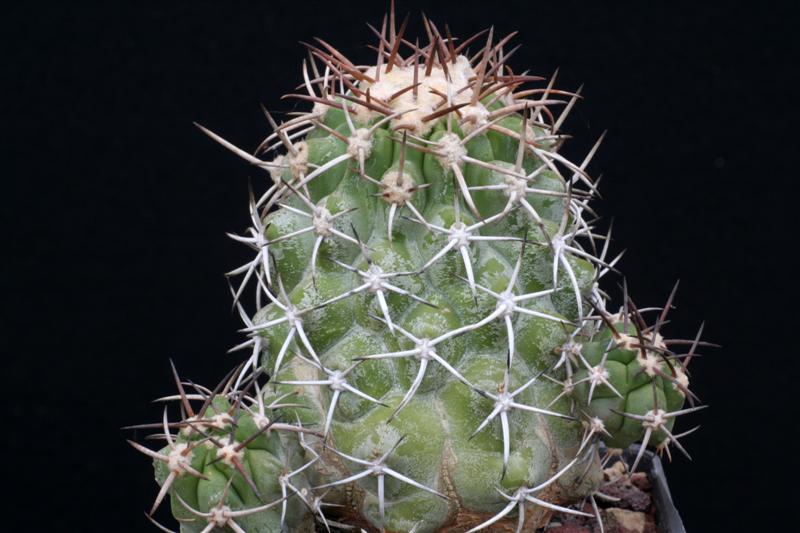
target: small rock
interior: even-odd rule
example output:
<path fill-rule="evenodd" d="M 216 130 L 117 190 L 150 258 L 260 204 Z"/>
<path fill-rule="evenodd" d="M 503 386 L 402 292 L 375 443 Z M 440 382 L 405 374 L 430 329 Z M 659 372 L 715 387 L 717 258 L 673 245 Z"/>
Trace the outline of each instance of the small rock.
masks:
<path fill-rule="evenodd" d="M 623 461 L 618 461 L 608 468 L 604 469 L 604 477 L 607 482 L 612 482 L 624 476 L 627 472 L 627 467 Z"/>
<path fill-rule="evenodd" d="M 614 503 L 615 507 L 629 509 L 636 511 L 645 511 L 650 507 L 651 501 L 649 493 L 645 492 L 632 483 L 631 479 L 626 476 L 619 479 L 603 488 L 603 493 L 609 496 L 620 499 Z"/>
<path fill-rule="evenodd" d="M 647 514 L 646 517 L 645 533 L 658 533 L 658 529 L 656 523 L 655 518 L 653 514 Z"/>
<path fill-rule="evenodd" d="M 644 472 L 635 472 L 630 477 L 632 484 L 642 491 L 651 491 L 652 485 L 647 474 Z"/>
<path fill-rule="evenodd" d="M 646 515 L 641 512 L 630 511 L 625 509 L 615 508 L 610 508 L 605 510 L 606 526 L 607 530 L 616 533 L 647 533 L 647 524 Z"/>
<path fill-rule="evenodd" d="M 592 533 L 592 529 L 590 527 L 573 524 L 562 524 L 551 527 L 546 528 L 546 533 Z"/>

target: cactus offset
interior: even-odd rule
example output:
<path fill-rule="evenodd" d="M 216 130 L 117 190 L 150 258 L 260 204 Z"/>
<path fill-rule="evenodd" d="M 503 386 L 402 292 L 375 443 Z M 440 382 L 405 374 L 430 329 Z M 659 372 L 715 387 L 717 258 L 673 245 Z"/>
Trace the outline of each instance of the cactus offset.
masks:
<path fill-rule="evenodd" d="M 620 259 L 608 255 L 610 236 L 597 234 L 588 204 L 597 190 L 586 169 L 600 141 L 579 165 L 557 153 L 564 139 L 559 128 L 580 95 L 555 89 L 553 78 L 542 87 L 528 88 L 541 78 L 514 74 L 507 65 L 509 37 L 497 40 L 491 29 L 461 43 L 426 19 L 427 46 L 403 40 L 407 19 L 396 29 L 393 9 L 378 34 L 375 65 L 358 66 L 321 39 L 303 64 L 304 94 L 290 96 L 313 103 L 313 108 L 279 124 L 264 111 L 274 130 L 252 155 L 202 127 L 204 132 L 249 163 L 266 171 L 273 182 L 262 195 L 250 197 L 251 226 L 244 235 L 231 235 L 255 250 L 254 260 L 230 272 L 232 296 L 245 326 L 247 359 L 213 390 L 176 378 L 181 420 L 154 424 L 168 443 L 159 452 L 131 443 L 154 460 L 160 488 L 153 511 L 168 494 L 182 531 L 312 532 L 317 525 L 397 532 L 528 531 L 545 524 L 553 510 L 585 515 L 570 505 L 593 500 L 601 481 L 600 439 L 613 448 L 639 441 L 667 452 L 671 444 L 685 453 L 672 429 L 676 417 L 700 409 L 689 387 L 686 368 L 702 342 L 666 340 L 661 334 L 675 291 L 662 309 L 638 309 L 624 290 L 622 309 L 611 314 L 599 282 Z M 254 292 L 254 315 L 241 303 L 244 293 Z M 642 317 L 648 311 L 656 314 L 651 326 Z M 689 346 L 685 354 L 674 353 L 673 346 Z"/>

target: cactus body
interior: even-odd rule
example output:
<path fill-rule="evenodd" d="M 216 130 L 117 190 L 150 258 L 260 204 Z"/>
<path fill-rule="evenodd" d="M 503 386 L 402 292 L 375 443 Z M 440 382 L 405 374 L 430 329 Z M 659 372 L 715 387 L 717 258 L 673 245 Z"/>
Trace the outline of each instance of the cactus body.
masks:
<path fill-rule="evenodd" d="M 251 229 L 237 239 L 255 249 L 253 261 L 231 272 L 232 293 L 245 324 L 249 359 L 215 390 L 179 387 L 184 416 L 178 423 L 163 422 L 169 444 L 154 456 L 158 481 L 184 531 L 312 531 L 317 523 L 398 532 L 531 530 L 544 524 L 553 510 L 581 513 L 566 507 L 592 498 L 602 479 L 597 441 L 619 448 L 642 439 L 663 449 L 678 442 L 671 427 L 690 395 L 684 366 L 700 341 L 695 340 L 688 357 L 675 356 L 660 332 L 666 311 L 649 327 L 626 293 L 624 306 L 616 315 L 606 311 L 606 297 L 598 282 L 617 262 L 607 255 L 609 236 L 600 236 L 587 216 L 595 189 L 585 162 L 574 164 L 559 155 L 562 122 L 578 96 L 546 86 L 529 90 L 533 77 L 514 75 L 505 63 L 507 39 L 495 40 L 491 31 L 473 41 L 474 55 L 425 21 L 432 41 L 426 46 L 400 46 L 405 25 L 396 33 L 393 21 L 378 42 L 378 61 L 371 67 L 355 66 L 330 45 L 310 46 L 311 60 L 304 65 L 305 88 L 314 108 L 279 125 L 267 114 L 275 130 L 252 156 L 209 131 L 205 132 L 248 162 L 267 171 L 273 183 L 261 197 L 250 196 Z M 255 314 L 246 310 L 241 297 L 248 288 L 255 288 Z"/>

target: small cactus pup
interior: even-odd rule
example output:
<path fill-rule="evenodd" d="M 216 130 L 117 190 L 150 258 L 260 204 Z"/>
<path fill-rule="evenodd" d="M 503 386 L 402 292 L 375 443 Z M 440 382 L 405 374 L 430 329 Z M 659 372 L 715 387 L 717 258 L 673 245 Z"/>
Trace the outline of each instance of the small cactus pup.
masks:
<path fill-rule="evenodd" d="M 623 281 L 622 307 L 611 312 L 600 279 L 615 272 L 619 258 L 609 254 L 611 235 L 599 233 L 589 204 L 598 189 L 586 169 L 601 140 L 577 164 L 560 155 L 563 123 L 580 94 L 556 89 L 554 80 L 511 71 L 510 35 L 499 38 L 491 28 L 463 41 L 424 18 L 424 43 L 404 38 L 408 17 L 398 26 L 393 8 L 377 30 L 374 63 L 359 66 L 321 38 L 308 46 L 300 93 L 286 95 L 312 107 L 280 122 L 265 110 L 272 131 L 252 154 L 200 126 L 202 131 L 246 162 L 264 171 L 270 183 L 249 199 L 250 228 L 231 237 L 253 249 L 253 259 L 228 273 L 234 305 L 244 323 L 243 362 L 213 389 L 175 376 L 177 394 L 161 399 L 181 412 L 150 426 L 164 445 L 158 450 L 130 443 L 153 460 L 160 489 L 148 517 L 167 498 L 182 531 L 312 532 L 315 528 L 394 532 L 531 531 L 546 524 L 553 512 L 601 517 L 595 499 L 603 494 L 601 440 L 611 449 L 637 442 L 649 446 L 686 453 L 673 426 L 677 418 L 703 408 L 689 388 L 688 368 L 702 340 L 669 340 L 662 335 L 675 290 L 662 308 L 636 307 Z"/>

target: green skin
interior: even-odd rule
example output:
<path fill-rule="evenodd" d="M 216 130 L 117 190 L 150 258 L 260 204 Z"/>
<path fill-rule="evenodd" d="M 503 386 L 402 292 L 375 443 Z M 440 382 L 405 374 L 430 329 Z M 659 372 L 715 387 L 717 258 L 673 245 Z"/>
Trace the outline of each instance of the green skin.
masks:
<path fill-rule="evenodd" d="M 601 418 L 611 436 L 604 436 L 603 440 L 608 447 L 624 448 L 641 439 L 643 431 L 641 422 L 617 414 L 622 412 L 638 415 L 644 415 L 654 407 L 654 394 L 659 407 L 668 412 L 679 410 L 683 406 L 685 398 L 682 392 L 672 383 L 667 383 L 661 376 L 648 377 L 640 365 L 637 351 L 624 349 L 615 346 L 607 352 L 607 359 L 604 366 L 609 373 L 609 381 L 622 395 L 621 399 L 607 387 L 601 386 L 595 389 L 591 402 L 587 403 L 589 391 L 589 383 L 582 383 L 576 387 L 574 396 L 580 404 L 585 405 L 587 413 Z M 589 364 L 595 365 L 600 363 L 607 346 L 614 341 L 608 328 L 594 336 L 592 342 L 583 343 L 582 354 Z M 666 439 L 666 435 L 661 432 L 656 432 L 653 443 L 658 444 Z M 575 380 L 579 380 L 587 375 L 587 370 L 576 373 Z M 675 418 L 668 420 L 666 427 L 671 432 Z M 620 333 L 626 331 L 621 323 L 615 326 Z M 660 367 L 668 376 L 669 371 L 665 364 Z M 633 334 L 633 328 L 629 327 L 629 334 Z"/>
<path fill-rule="evenodd" d="M 219 504 L 230 481 L 224 503 L 233 510 L 242 510 L 261 506 L 282 497 L 278 477 L 302 465 L 297 439 L 287 439 L 277 432 L 264 432 L 245 446 L 242 463 L 245 470 L 258 489 L 262 501 L 235 467 L 217 459 L 217 446 L 207 441 L 200 442 L 203 436 L 183 429 L 178 436 L 175 444 L 188 443 L 195 446 L 192 450 L 191 466 L 208 478 L 203 479 L 184 473 L 178 476 L 172 487 L 170 500 L 173 515 L 181 524 L 181 531 L 187 533 L 201 532 L 208 524 L 205 519 L 194 514 L 180 501 L 179 497 L 195 510 L 205 513 Z M 235 519 L 236 523 L 247 532 L 266 533 L 281 533 L 280 522 L 281 508 L 280 504 L 264 511 Z M 290 531 L 313 531 L 313 518 L 298 498 L 287 500 L 287 525 Z M 234 439 L 238 442 L 243 442 L 259 431 L 250 414 L 239 410 L 233 413 L 236 424 Z M 226 399 L 217 396 L 201 421 L 223 413 L 231 413 L 231 405 Z M 231 436 L 230 426 L 218 429 L 204 426 L 204 434 L 223 442 Z M 169 473 L 167 465 L 160 461 L 154 461 L 157 482 L 162 485 Z M 292 482 L 299 488 L 309 488 L 302 478 L 296 477 Z M 165 447 L 162 452 L 167 453 L 170 447 Z M 203 427 L 199 422 L 195 427 Z"/>
<path fill-rule="evenodd" d="M 585 434 L 582 423 L 515 409 L 510 412 L 510 460 L 503 478 L 503 440 L 499 417 L 470 439 L 494 405 L 470 389 L 432 360 L 412 401 L 387 423 L 417 374 L 420 362 L 413 357 L 364 361 L 347 376 L 349 384 L 386 404 L 382 407 L 344 391 L 334 412 L 329 444 L 343 453 L 369 460 L 388 452 L 401 436 L 406 438 L 386 461 L 390 467 L 420 483 L 448 495 L 448 500 L 387 477 L 385 493 L 385 529 L 394 532 L 408 532 L 419 520 L 418 533 L 435 531 L 468 515 L 476 517 L 474 525 L 503 509 L 505 503 L 497 493 L 542 483 L 573 459 Z M 352 227 L 368 247 L 370 258 L 387 272 L 416 271 L 447 242 L 445 238 L 408 219 L 395 216 L 392 243 L 387 238 L 387 214 L 391 205 L 377 194 L 379 188 L 359 176 L 355 161 L 336 166 L 307 184 L 312 201 L 324 204 L 332 214 L 358 208 L 336 220 L 336 228 L 352 236 Z M 495 309 L 496 299 L 479 291 L 476 303 L 466 281 L 462 258 L 454 249 L 422 274 L 393 278 L 390 282 L 438 306 L 429 307 L 402 295 L 386 292 L 391 319 L 418 338 L 434 338 L 455 328 L 477 322 Z M 303 316 L 303 326 L 322 363 L 331 370 L 344 370 L 353 364 L 353 358 L 413 348 L 413 343 L 372 317 L 383 317 L 375 295 L 365 291 Z M 606 385 L 597 385 L 588 404 L 588 385 L 583 384 L 548 408 L 561 414 L 600 416 L 612 437 L 602 437 L 610 446 L 625 447 L 643 436 L 642 424 L 613 412 L 644 414 L 654 407 L 652 379 L 642 372 L 635 351 L 615 348 L 607 356 L 611 382 L 624 398 L 619 398 Z M 292 302 L 302 310 L 360 285 L 362 278 L 329 260 L 336 259 L 365 271 L 368 265 L 358 246 L 335 237 L 324 240 L 317 260 L 315 281 L 311 275 L 311 255 L 315 234 L 309 233 L 270 246 L 278 269 L 271 272 L 273 281 L 280 277 Z M 508 344 L 503 320 L 497 320 L 481 328 L 436 345 L 436 352 L 480 389 L 497 394 L 506 368 Z M 565 380 L 564 369 L 552 370 L 572 328 L 551 320 L 516 314 L 513 319 L 517 347 L 509 377 L 512 391 L 543 370 L 558 380 Z M 407 148 L 404 168 L 416 185 L 431 184 L 413 194 L 412 201 L 428 222 L 447 228 L 455 221 L 453 171 L 444 171 L 435 156 Z M 552 254 L 540 230 L 523 210 L 519 209 L 481 230 L 481 234 L 529 238 L 514 293 L 523 294 L 552 288 Z M 216 504 L 229 476 L 234 477 L 229 506 L 252 507 L 260 503 L 242 477 L 231 468 L 207 464 L 209 453 L 197 452 L 193 465 L 211 479 L 207 481 L 183 475 L 173 490 L 202 512 Z M 254 440 L 245 452 L 250 471 L 267 502 L 280 497 L 276 477 L 289 462 L 287 448 L 298 450 L 294 434 Z M 470 252 L 476 282 L 497 292 L 505 290 L 520 251 L 520 242 L 471 243 Z M 282 419 L 322 431 L 332 393 L 326 386 L 271 384 L 265 392 L 267 400 L 294 390 L 305 409 L 281 409 Z M 350 519 L 379 528 L 376 477 L 368 477 L 329 492 L 325 500 L 347 505 Z M 547 493 L 554 503 L 569 504 L 592 492 L 601 479 L 597 462 L 566 473 Z M 518 140 L 491 130 L 466 144 L 470 157 L 500 165 L 515 165 Z M 558 292 L 526 302 L 526 307 L 574 322 L 578 319 L 574 294 L 564 270 L 559 271 Z M 398 167 L 401 143 L 383 128 L 373 136 L 372 151 L 366 161 L 366 174 L 380 180 L 384 173 Z M 364 468 L 325 452 L 318 466 L 292 481 L 318 487 L 359 472 Z M 294 354 L 306 351 L 296 337 L 272 381 L 325 379 L 325 375 Z M 320 128 L 307 134 L 311 163 L 319 166 L 346 152 L 347 144 Z M 308 226 L 310 220 L 280 207 L 265 219 L 269 240 Z M 519 403 L 546 408 L 563 388 L 543 377 L 514 399 Z M 564 209 L 563 198 L 528 194 L 528 199 L 554 234 Z M 283 324 L 264 330 L 263 369 L 270 374 L 289 329 Z M 579 333 L 583 355 L 591 365 L 599 364 L 611 333 L 603 327 L 591 337 Z M 479 213 L 485 218 L 502 210 L 508 198 L 503 191 L 477 191 L 472 194 Z M 279 531 L 279 507 L 241 520 L 246 531 Z M 467 163 L 462 170 L 469 186 L 504 183 L 504 175 Z M 669 383 L 656 376 L 657 405 L 671 411 L 681 407 L 684 397 Z M 296 497 L 290 500 L 291 531 L 313 531 L 309 512 Z M 582 258 L 568 257 L 585 295 L 595 280 L 595 268 Z M 550 171 L 543 171 L 531 186 L 563 192 L 563 182 Z M 345 136 L 350 136 L 342 111 L 330 109 L 323 122 Z M 283 316 L 272 303 L 256 313 L 255 324 Z M 501 126 L 519 133 L 523 119 L 518 115 L 503 119 Z M 445 117 L 425 137 L 435 142 L 447 131 Z M 541 163 L 528 154 L 522 165 L 529 174 Z M 172 506 L 176 518 L 190 517 L 173 495 Z M 247 438 L 247 414 L 241 417 L 236 437 Z M 468 225 L 476 221 L 462 201 L 461 218 Z M 299 209 L 309 210 L 294 196 L 284 202 Z M 167 475 L 162 463 L 156 462 L 160 481 Z M 182 531 L 199 531 L 198 526 L 182 524 Z M 528 503 L 530 517 L 543 511 Z M 399 208 L 398 215 L 412 216 L 407 208 Z M 583 369 L 573 377 L 576 382 L 586 375 Z M 655 434 L 654 443 L 666 436 Z"/>

